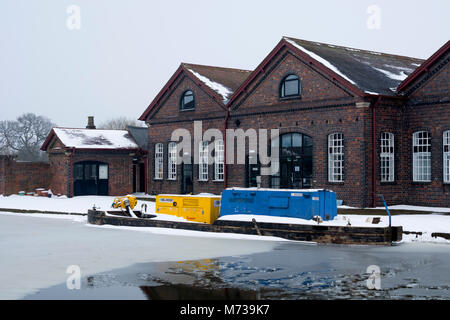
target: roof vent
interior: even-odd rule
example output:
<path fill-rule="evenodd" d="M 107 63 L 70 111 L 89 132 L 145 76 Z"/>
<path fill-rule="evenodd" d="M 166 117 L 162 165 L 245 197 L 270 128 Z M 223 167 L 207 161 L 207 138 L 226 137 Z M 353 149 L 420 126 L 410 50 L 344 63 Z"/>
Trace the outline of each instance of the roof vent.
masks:
<path fill-rule="evenodd" d="M 94 123 L 94 117 L 92 116 L 88 116 L 88 122 L 86 128 L 87 129 L 96 129 L 96 127 Z"/>

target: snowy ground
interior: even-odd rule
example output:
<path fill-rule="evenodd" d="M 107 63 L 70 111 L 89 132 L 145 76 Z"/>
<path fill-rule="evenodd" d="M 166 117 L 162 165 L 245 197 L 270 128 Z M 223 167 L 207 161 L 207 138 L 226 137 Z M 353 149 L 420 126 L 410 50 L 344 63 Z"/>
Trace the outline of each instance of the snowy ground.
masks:
<path fill-rule="evenodd" d="M 388 206 L 389 210 L 400 210 L 413 211 L 417 211 L 435 213 L 449 213 L 450 215 L 450 208 L 442 207 L 427 207 L 421 206 L 401 205 L 394 205 L 392 206 Z M 338 209 L 362 209 L 360 208 L 352 207 L 343 205 L 342 206 L 338 206 Z M 363 209 L 374 210 L 385 210 L 385 209 L 384 205 L 383 207 L 369 208 L 365 208 Z"/>
<path fill-rule="evenodd" d="M 93 205 L 101 210 L 108 210 L 111 206 L 115 197 L 109 196 L 80 196 L 71 198 L 67 198 L 66 196 L 48 198 L 44 197 L 24 196 L 15 195 L 5 196 L 0 195 L 0 208 L 21 209 L 28 210 L 49 211 L 60 212 L 81 213 L 86 214 L 88 209 L 92 209 Z"/>

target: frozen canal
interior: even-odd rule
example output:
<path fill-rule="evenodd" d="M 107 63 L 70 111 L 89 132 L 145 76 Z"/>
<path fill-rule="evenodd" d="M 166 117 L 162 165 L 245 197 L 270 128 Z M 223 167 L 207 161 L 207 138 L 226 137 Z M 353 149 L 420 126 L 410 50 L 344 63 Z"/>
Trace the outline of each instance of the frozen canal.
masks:
<path fill-rule="evenodd" d="M 195 298 L 296 299 L 316 298 L 320 299 L 365 298 L 402 299 L 450 299 L 450 278 L 447 273 L 450 262 L 450 247 L 446 244 L 408 243 L 386 247 L 319 245 L 280 241 L 262 241 L 247 239 L 214 238 L 174 235 L 166 230 L 160 230 L 156 233 L 137 232 L 87 226 L 83 217 L 51 219 L 16 215 L 0 215 L 0 298 L 53 299 L 154 299 Z M 82 277 L 80 290 L 67 290 L 66 281 L 69 276 L 66 272 L 68 265 L 76 265 L 80 267 Z M 380 270 L 380 276 L 372 280 L 369 284 L 379 286 L 379 290 L 368 290 L 369 267 L 374 266 Z"/>

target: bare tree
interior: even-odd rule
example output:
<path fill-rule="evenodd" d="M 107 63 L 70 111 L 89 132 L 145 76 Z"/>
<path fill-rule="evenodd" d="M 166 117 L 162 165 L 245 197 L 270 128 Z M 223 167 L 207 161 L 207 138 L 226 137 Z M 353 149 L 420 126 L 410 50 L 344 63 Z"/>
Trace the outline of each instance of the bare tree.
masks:
<path fill-rule="evenodd" d="M 41 161 L 46 159 L 46 154 L 40 151 L 41 146 L 54 124 L 47 118 L 42 116 L 38 116 L 32 113 L 27 113 L 18 117 L 16 121 L 0 121 L 0 153 L 11 155 L 17 155 L 19 160 L 34 161 Z"/>
<path fill-rule="evenodd" d="M 136 120 L 132 118 L 120 117 L 116 117 L 104 122 L 99 125 L 99 129 L 111 129 L 122 130 L 126 130 L 128 126 L 145 127 L 144 123 L 141 121 Z"/>

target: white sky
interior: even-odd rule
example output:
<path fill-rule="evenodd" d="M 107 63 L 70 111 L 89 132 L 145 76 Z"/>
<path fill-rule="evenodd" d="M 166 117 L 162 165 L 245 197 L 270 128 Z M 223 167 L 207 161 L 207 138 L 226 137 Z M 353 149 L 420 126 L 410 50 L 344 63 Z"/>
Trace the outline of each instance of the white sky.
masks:
<path fill-rule="evenodd" d="M 31 112 L 48 117 L 59 126 L 85 127 L 88 115 L 94 115 L 96 124 L 116 116 L 138 118 L 182 62 L 248 69 L 254 69 L 275 46 L 283 35 L 309 40 L 422 58 L 426 59 L 449 39 L 450 23 L 448 18 L 450 0 L 405 0 L 389 1 L 380 0 L 300 1 L 271 0 L 173 1 L 126 0 L 0 0 L 0 120 L 13 120 L 22 113 Z M 73 3 L 81 8 L 81 29 L 69 30 L 66 25 L 69 14 L 65 11 Z M 370 5 L 377 5 L 381 10 L 380 29 L 374 30 L 367 27 L 369 15 L 366 11 Z"/>

